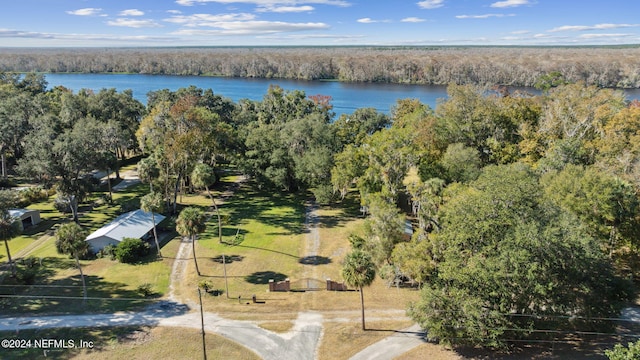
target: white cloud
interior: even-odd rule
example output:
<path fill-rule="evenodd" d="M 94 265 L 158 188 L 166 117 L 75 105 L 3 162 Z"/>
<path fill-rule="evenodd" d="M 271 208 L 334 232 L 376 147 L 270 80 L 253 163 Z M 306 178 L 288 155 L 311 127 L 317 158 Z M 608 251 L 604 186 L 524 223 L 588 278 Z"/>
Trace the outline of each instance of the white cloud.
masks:
<path fill-rule="evenodd" d="M 499 8 L 516 7 L 530 4 L 530 0 L 506 0 L 504 1 L 499 1 L 491 4 L 490 6 L 495 8 Z"/>
<path fill-rule="evenodd" d="M 323 23 L 291 23 L 276 21 L 233 21 L 231 22 L 219 22 L 210 26 L 218 29 L 207 30 L 199 29 L 182 29 L 173 33 L 173 35 L 203 36 L 218 35 L 261 35 L 287 32 L 302 31 L 327 29 L 329 26 Z"/>
<path fill-rule="evenodd" d="M 106 23 L 110 26 L 129 27 L 134 28 L 146 28 L 161 27 L 161 25 L 152 20 L 138 19 L 120 18 L 115 19 L 117 20 L 111 20 Z"/>
<path fill-rule="evenodd" d="M 415 17 L 408 17 L 403 19 L 402 18 L 401 22 L 416 23 L 423 22 L 427 20 Z"/>
<path fill-rule="evenodd" d="M 283 36 L 279 35 L 273 35 L 259 36 L 257 37 L 263 39 L 286 40 L 290 40 L 313 39 L 333 39 L 337 40 L 356 39 L 364 38 L 366 36 L 360 35 L 351 35 L 329 34 L 292 34 Z"/>
<path fill-rule="evenodd" d="M 100 14 L 102 10 L 101 8 L 84 8 L 71 11 L 69 11 L 65 12 L 68 14 L 80 16 L 95 16 Z"/>
<path fill-rule="evenodd" d="M 294 6 L 306 4 L 318 4 L 335 6 L 346 7 L 352 5 L 348 2 L 343 0 L 176 0 L 176 4 L 184 6 L 192 6 L 196 4 L 202 4 L 211 2 L 225 4 L 242 3 L 249 4 L 253 4 L 259 7 L 266 7 L 271 6 L 275 7 L 282 6 Z"/>
<path fill-rule="evenodd" d="M 126 9 L 128 10 L 124 10 L 119 13 L 119 16 L 142 16 L 145 14 L 144 12 L 137 9 Z"/>
<path fill-rule="evenodd" d="M 634 34 L 627 34 L 619 33 L 617 34 L 610 33 L 606 34 L 582 34 L 577 38 L 586 39 L 609 38 L 614 38 L 627 37 L 634 36 Z"/>
<path fill-rule="evenodd" d="M 237 13 L 235 14 L 204 14 L 182 15 L 174 16 L 163 21 L 167 22 L 181 24 L 188 27 L 195 27 L 202 26 L 217 27 L 217 24 L 224 22 L 234 22 L 254 20 L 257 16 L 247 13 Z"/>
<path fill-rule="evenodd" d="M 418 6 L 423 9 L 433 9 L 438 8 L 444 6 L 444 0 L 425 0 L 417 3 Z"/>
<path fill-rule="evenodd" d="M 388 20 L 376 20 L 366 17 L 368 18 L 362 18 L 357 20 L 357 22 L 362 23 L 370 24 L 371 23 L 388 23 L 392 21 Z"/>
<path fill-rule="evenodd" d="M 550 32 L 573 31 L 601 30 L 604 30 L 622 28 L 639 27 L 640 24 L 616 24 L 604 23 L 602 24 L 598 24 L 590 26 L 578 25 L 567 25 L 554 28 L 548 31 Z"/>
<path fill-rule="evenodd" d="M 178 15 L 183 13 L 179 10 L 167 10 L 166 12 L 170 14 Z"/>
<path fill-rule="evenodd" d="M 75 33 L 69 34 L 53 33 L 35 32 L 15 30 L 5 29 L 0 29 L 0 38 L 11 38 L 34 39 L 56 40 L 61 41 L 70 41 L 80 43 L 88 41 L 123 42 L 121 41 L 129 42 L 152 41 L 157 42 L 176 41 L 175 37 L 140 36 L 124 36 L 104 34 L 81 34 Z"/>
<path fill-rule="evenodd" d="M 262 12 L 287 13 L 296 12 L 312 12 L 315 8 L 311 6 L 262 6 L 255 11 Z"/>
<path fill-rule="evenodd" d="M 461 19 L 484 19 L 494 17 L 500 18 L 504 17 L 508 17 L 515 16 L 515 14 L 484 14 L 480 15 L 459 15 L 455 16 L 456 18 Z"/>
<path fill-rule="evenodd" d="M 516 35 L 527 34 L 531 32 L 528 30 L 517 30 L 519 31 L 514 31 L 510 33 Z"/>

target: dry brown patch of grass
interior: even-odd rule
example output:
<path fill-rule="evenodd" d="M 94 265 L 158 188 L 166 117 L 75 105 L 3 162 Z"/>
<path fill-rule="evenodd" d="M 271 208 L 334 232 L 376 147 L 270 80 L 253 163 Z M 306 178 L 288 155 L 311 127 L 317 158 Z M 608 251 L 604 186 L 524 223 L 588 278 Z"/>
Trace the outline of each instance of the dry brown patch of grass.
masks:
<path fill-rule="evenodd" d="M 264 321 L 266 322 L 262 322 L 258 323 L 258 326 L 264 329 L 277 333 L 286 333 L 290 331 L 293 327 L 295 323 L 288 321 Z"/>
<path fill-rule="evenodd" d="M 182 328 L 162 327 L 148 328 L 126 336 L 119 336 L 105 344 L 96 344 L 97 348 L 90 350 L 86 350 L 73 358 L 81 360 L 86 359 L 96 360 L 119 359 L 139 360 L 154 359 L 193 359 L 202 358 L 202 339 L 199 330 Z M 214 334 L 207 333 L 205 339 L 208 358 L 217 359 L 259 359 L 257 354 L 234 342 Z"/>
<path fill-rule="evenodd" d="M 433 344 L 429 343 L 425 343 L 395 358 L 394 360 L 422 360 L 420 359 L 429 360 L 461 360 L 465 358 L 450 349 L 448 349 L 441 345 Z"/>
<path fill-rule="evenodd" d="M 322 340 L 319 348 L 318 355 L 318 360 L 333 360 L 348 359 L 367 347 L 387 337 L 395 334 L 395 331 L 404 329 L 411 325 L 411 321 L 367 321 L 367 329 L 373 330 L 362 330 L 360 322 L 325 322 Z"/>

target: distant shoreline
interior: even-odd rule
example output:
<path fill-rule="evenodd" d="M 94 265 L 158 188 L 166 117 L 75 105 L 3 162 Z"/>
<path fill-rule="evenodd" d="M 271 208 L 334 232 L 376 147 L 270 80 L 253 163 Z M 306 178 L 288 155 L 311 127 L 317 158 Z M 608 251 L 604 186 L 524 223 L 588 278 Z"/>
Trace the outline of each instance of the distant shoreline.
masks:
<path fill-rule="evenodd" d="M 640 88 L 640 45 L 610 46 L 474 46 L 324 46 L 306 47 L 300 46 L 208 47 L 54 48 L 0 48 L 0 71 L 7 72 L 180 75 L 244 78 L 335 81 L 361 83 L 385 83 L 423 85 L 471 84 L 533 87 L 540 77 L 551 72 L 558 72 L 569 82 L 580 82 L 606 88 L 629 89 Z"/>

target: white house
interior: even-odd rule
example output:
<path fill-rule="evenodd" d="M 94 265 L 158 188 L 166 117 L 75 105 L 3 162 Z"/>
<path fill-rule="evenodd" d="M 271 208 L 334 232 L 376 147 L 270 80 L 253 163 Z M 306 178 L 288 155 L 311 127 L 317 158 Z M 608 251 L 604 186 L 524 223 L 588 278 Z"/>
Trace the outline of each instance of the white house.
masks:
<path fill-rule="evenodd" d="M 152 234 L 153 226 L 152 213 L 140 209 L 120 215 L 111 222 L 89 235 L 86 240 L 89 244 L 92 251 L 96 253 L 108 245 L 117 245 L 125 238 L 146 238 L 148 234 Z M 166 217 L 154 212 L 156 226 Z"/>
<path fill-rule="evenodd" d="M 19 219 L 22 223 L 24 229 L 25 228 L 35 225 L 41 222 L 40 214 L 38 210 L 24 209 L 10 209 L 9 214 L 11 217 Z"/>

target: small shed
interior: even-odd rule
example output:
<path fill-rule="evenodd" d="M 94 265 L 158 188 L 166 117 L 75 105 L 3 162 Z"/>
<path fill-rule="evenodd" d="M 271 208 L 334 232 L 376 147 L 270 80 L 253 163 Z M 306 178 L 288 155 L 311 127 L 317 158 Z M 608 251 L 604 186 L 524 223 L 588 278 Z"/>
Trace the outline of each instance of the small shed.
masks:
<path fill-rule="evenodd" d="M 154 223 L 152 217 L 152 213 L 140 209 L 120 215 L 112 221 L 101 228 L 95 231 L 86 238 L 92 251 L 97 252 L 101 250 L 108 245 L 112 245 L 116 246 L 125 238 L 138 238 L 146 240 L 153 230 Z M 155 223 L 156 227 L 166 217 L 154 212 Z"/>
<path fill-rule="evenodd" d="M 38 210 L 26 209 L 10 209 L 8 214 L 12 217 L 19 219 L 22 223 L 23 228 L 28 228 L 28 227 L 36 225 L 41 222 L 40 214 Z"/>

